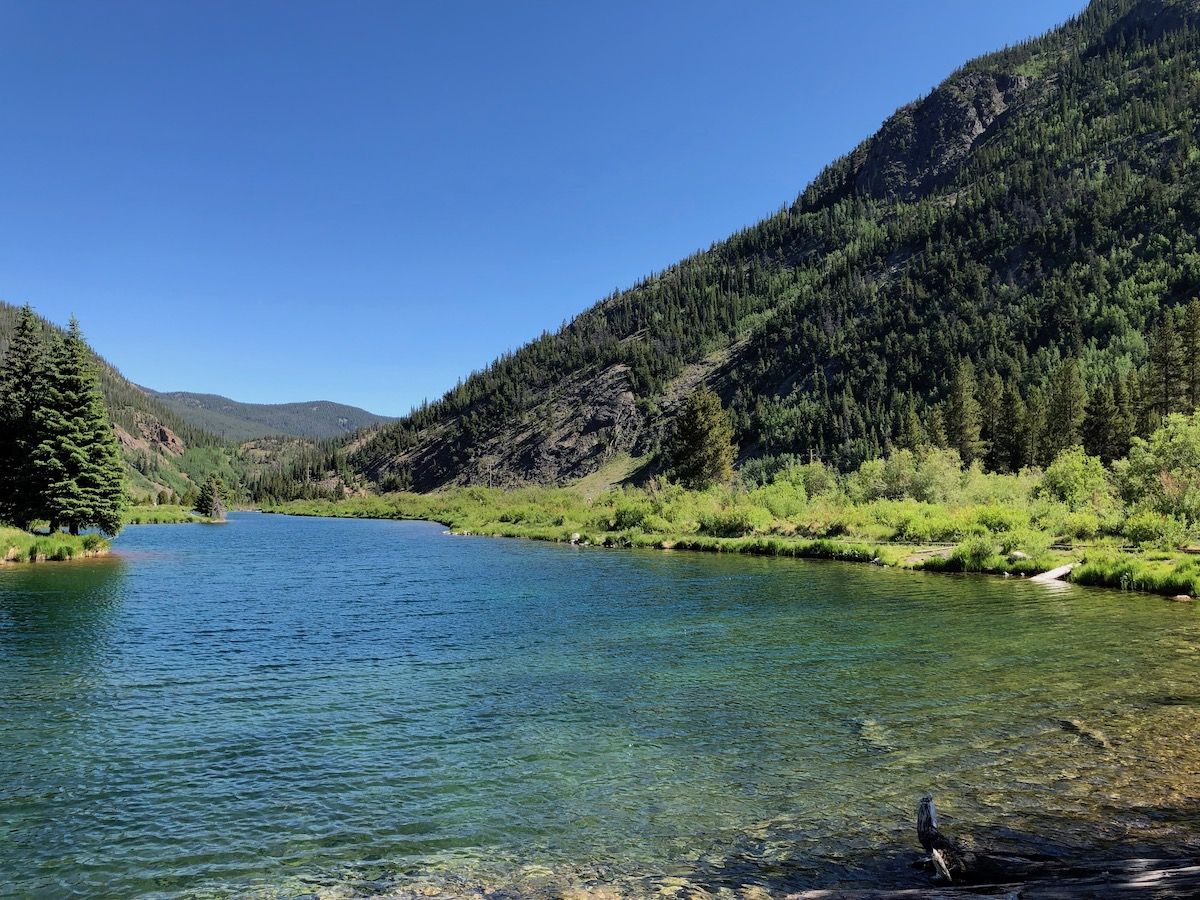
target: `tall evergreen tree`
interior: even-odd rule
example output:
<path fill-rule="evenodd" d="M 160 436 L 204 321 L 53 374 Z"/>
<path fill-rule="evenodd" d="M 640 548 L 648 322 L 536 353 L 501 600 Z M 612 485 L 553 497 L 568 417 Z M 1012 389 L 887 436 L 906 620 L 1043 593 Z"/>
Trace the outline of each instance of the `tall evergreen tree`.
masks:
<path fill-rule="evenodd" d="M 1099 457 L 1107 464 L 1112 462 L 1114 441 L 1112 435 L 1118 413 L 1112 387 L 1108 384 L 1099 384 L 1091 393 L 1087 402 L 1082 430 L 1084 448 L 1088 454 Z"/>
<path fill-rule="evenodd" d="M 1184 372 L 1186 403 L 1185 412 L 1190 414 L 1200 406 L 1200 298 L 1194 298 L 1188 303 L 1181 317 L 1181 349 L 1184 362 Z"/>
<path fill-rule="evenodd" d="M 1082 443 L 1087 394 L 1077 361 L 1072 358 L 1064 361 L 1055 372 L 1050 381 L 1047 411 L 1039 448 L 1039 456 L 1043 464 L 1049 464 L 1062 451 Z"/>
<path fill-rule="evenodd" d="M 38 411 L 46 401 L 48 389 L 48 367 L 45 341 L 41 327 L 29 305 L 22 308 L 0 372 L 0 520 L 27 530 L 33 521 L 46 516 L 43 485 L 33 463 L 33 451 L 41 441 Z"/>
<path fill-rule="evenodd" d="M 226 511 L 222 495 L 222 485 L 215 474 L 209 477 L 205 483 L 201 486 L 195 508 L 201 515 L 220 520 L 224 520 Z"/>
<path fill-rule="evenodd" d="M 945 423 L 945 418 L 941 404 L 932 407 L 929 412 L 925 429 L 925 433 L 929 444 L 935 447 L 944 448 L 948 446 Z"/>
<path fill-rule="evenodd" d="M 51 357 L 50 387 L 46 403 L 39 409 L 40 442 L 33 452 L 34 467 L 45 490 L 46 515 L 53 529 L 66 526 L 73 535 L 88 527 L 96 527 L 108 534 L 115 534 L 121 528 L 124 499 L 124 466 L 88 348 L 82 338 L 77 321 L 72 318 L 67 334 L 57 342 Z"/>
<path fill-rule="evenodd" d="M 981 437 L 981 410 L 976 394 L 977 387 L 974 366 L 965 358 L 959 365 L 952 380 L 950 392 L 945 405 L 945 423 L 948 446 L 958 451 L 964 463 L 968 465 L 981 457 L 984 447 Z"/>
<path fill-rule="evenodd" d="M 1011 380 L 1005 383 L 1001 400 L 1001 405 L 1006 426 L 998 433 L 994 448 L 996 467 L 999 471 L 1017 472 L 1032 463 L 1032 440 L 1029 431 L 1029 418 L 1025 401 L 1015 382 Z"/>
<path fill-rule="evenodd" d="M 984 454 L 983 458 L 985 467 L 994 471 L 999 469 L 998 460 L 998 446 L 1001 442 L 1002 433 L 1008 427 L 1003 402 L 1004 385 L 999 375 L 992 371 L 985 374 L 980 381 L 979 390 L 979 399 L 981 418 L 981 437 L 984 447 Z"/>
<path fill-rule="evenodd" d="M 895 443 L 896 447 L 900 449 L 915 450 L 928 443 L 928 437 L 922 424 L 913 395 L 909 393 L 899 413 L 899 425 Z"/>
<path fill-rule="evenodd" d="M 1184 394 L 1184 365 L 1179 337 L 1177 332 L 1175 319 L 1170 310 L 1164 310 L 1151 336 L 1147 383 L 1145 385 L 1150 406 L 1157 413 L 1159 421 L 1174 412 L 1180 411 Z"/>
<path fill-rule="evenodd" d="M 735 456 L 735 449 L 732 442 L 733 430 L 728 412 L 724 409 L 718 396 L 711 391 L 701 390 L 691 396 L 677 419 L 669 450 L 670 463 L 676 476 L 685 485 L 692 488 L 704 488 L 727 480 L 732 474 L 732 463 Z"/>

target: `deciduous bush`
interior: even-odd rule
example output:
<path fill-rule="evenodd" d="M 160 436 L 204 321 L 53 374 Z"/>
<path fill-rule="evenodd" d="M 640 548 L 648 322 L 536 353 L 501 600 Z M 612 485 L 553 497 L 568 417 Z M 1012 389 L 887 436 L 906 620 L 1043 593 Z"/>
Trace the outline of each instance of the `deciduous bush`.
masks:
<path fill-rule="evenodd" d="M 1097 457 L 1086 454 L 1082 447 L 1073 447 L 1060 452 L 1044 473 L 1039 490 L 1039 494 L 1053 498 L 1065 504 L 1072 510 L 1078 510 L 1086 506 L 1101 509 L 1111 505 L 1113 498 L 1107 472 L 1101 460 Z"/>

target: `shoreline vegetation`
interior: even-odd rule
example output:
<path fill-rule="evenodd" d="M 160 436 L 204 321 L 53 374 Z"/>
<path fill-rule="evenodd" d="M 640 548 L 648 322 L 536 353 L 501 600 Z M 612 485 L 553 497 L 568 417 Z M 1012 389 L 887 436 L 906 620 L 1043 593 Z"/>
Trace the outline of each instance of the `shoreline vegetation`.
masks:
<path fill-rule="evenodd" d="M 72 535 L 64 532 L 45 534 L 30 532 L 15 528 L 0 526 L 0 563 L 29 563 L 53 561 L 65 561 L 92 558 L 108 555 L 111 549 L 110 543 L 98 534 Z"/>
<path fill-rule="evenodd" d="M 186 506 L 175 504 L 143 504 L 127 507 L 124 516 L 124 525 L 184 524 L 197 523 L 206 523 L 218 521 L 212 517 L 205 516 Z"/>
<path fill-rule="evenodd" d="M 61 531 L 51 533 L 35 530 L 31 531 L 0 525 L 0 564 L 58 562 L 100 557 L 111 554 L 111 542 L 99 534 L 72 535 Z M 226 520 L 202 515 L 182 505 L 137 505 L 126 507 L 123 512 L 123 525 L 217 524 Z"/>
<path fill-rule="evenodd" d="M 1196 483 L 1179 459 L 1180 444 L 1200 447 L 1200 417 L 1173 417 L 1161 433 L 1112 468 L 1077 447 L 1061 453 L 1044 471 L 1029 468 L 1017 474 L 985 473 L 978 465 L 963 466 L 956 451 L 929 447 L 899 451 L 842 475 L 817 462 L 777 459 L 744 466 L 736 480 L 699 490 L 655 479 L 643 487 L 617 487 L 591 498 L 577 488 L 514 488 L 456 487 L 426 494 L 399 492 L 334 500 L 297 500 L 263 507 L 264 512 L 316 516 L 425 520 L 444 524 L 452 533 L 521 538 L 604 547 L 702 551 L 861 562 L 912 570 L 1034 577 L 1067 566 L 1062 580 L 1188 600 L 1200 595 L 1200 533 L 1190 507 Z"/>

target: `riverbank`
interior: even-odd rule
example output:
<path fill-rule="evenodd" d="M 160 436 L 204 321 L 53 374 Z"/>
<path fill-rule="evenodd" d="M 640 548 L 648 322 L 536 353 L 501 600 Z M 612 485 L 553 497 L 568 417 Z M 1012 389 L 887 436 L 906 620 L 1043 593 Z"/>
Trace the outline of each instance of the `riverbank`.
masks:
<path fill-rule="evenodd" d="M 202 516 L 185 506 L 164 504 L 162 505 L 140 505 L 128 507 L 124 514 L 124 522 L 128 525 L 205 523 L 215 521 L 210 518 Z"/>
<path fill-rule="evenodd" d="M 428 494 L 397 493 L 335 501 L 297 501 L 265 508 L 267 512 L 313 516 L 428 520 L 445 524 L 453 533 L 530 539 L 591 546 L 678 550 L 853 561 L 915 570 L 1032 576 L 1068 565 L 1073 566 L 1065 581 L 1176 597 L 1200 595 L 1200 556 L 1153 541 L 1132 547 L 1122 535 L 1096 535 L 1086 543 L 1047 525 L 1055 518 L 1068 524 L 1080 516 L 1052 503 L 1032 506 L 1013 499 L 1008 503 L 929 504 L 910 500 L 856 503 L 845 496 L 775 508 L 786 515 L 773 516 L 770 505 L 755 505 L 753 494 L 726 489 L 692 493 L 670 485 L 657 490 L 621 489 L 590 500 L 568 489 L 532 488 L 512 491 L 465 487 Z"/>
<path fill-rule="evenodd" d="M 7 527 L 0 527 L 0 563 L 26 563 L 69 560 L 104 556 L 110 552 L 109 542 L 95 534 L 76 536 L 65 533 L 41 535 Z"/>

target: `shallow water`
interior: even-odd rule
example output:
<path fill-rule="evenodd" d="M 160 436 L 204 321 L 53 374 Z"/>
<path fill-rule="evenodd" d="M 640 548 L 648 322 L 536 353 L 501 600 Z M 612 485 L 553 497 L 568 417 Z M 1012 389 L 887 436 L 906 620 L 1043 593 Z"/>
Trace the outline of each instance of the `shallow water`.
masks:
<path fill-rule="evenodd" d="M 19 896 L 344 896 L 381 891 L 554 893 L 602 884 L 622 893 L 783 890 L 830 884 L 923 883 L 910 869 L 914 803 L 926 789 L 936 793 L 948 830 L 1018 847 L 1033 834 L 1077 852 L 1179 854 L 1200 834 L 1200 612 L 1155 598 L 1010 580 L 903 573 L 847 564 L 598 549 L 451 536 L 427 523 L 307 519 L 238 514 L 226 526 L 140 526 L 126 529 L 111 560 L 0 569 L 0 883 Z"/>

